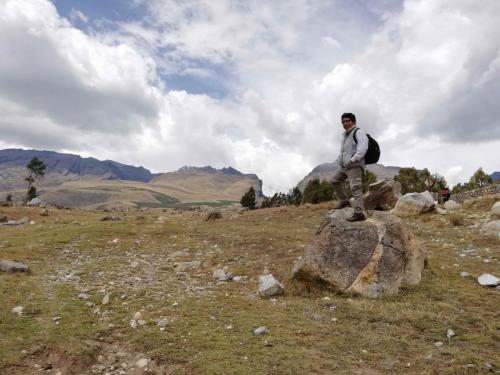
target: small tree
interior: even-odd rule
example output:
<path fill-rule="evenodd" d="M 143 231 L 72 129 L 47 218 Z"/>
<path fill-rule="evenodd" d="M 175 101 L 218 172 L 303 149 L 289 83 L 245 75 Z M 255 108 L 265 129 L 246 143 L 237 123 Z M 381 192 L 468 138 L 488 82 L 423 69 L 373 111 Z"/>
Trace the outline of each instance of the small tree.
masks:
<path fill-rule="evenodd" d="M 301 201 L 302 203 L 303 195 L 299 188 L 297 186 L 290 190 L 290 191 L 288 195 L 288 203 L 296 206 L 300 205 Z"/>
<path fill-rule="evenodd" d="M 256 207 L 255 197 L 256 197 L 255 191 L 253 187 L 250 187 L 248 191 L 243 195 L 240 201 L 242 207 L 246 207 L 250 209 L 255 209 Z"/>
<path fill-rule="evenodd" d="M 6 197 L 6 201 L 8 202 L 12 202 L 12 198 L 13 198 L 12 194 L 8 194 Z"/>
<path fill-rule="evenodd" d="M 493 181 L 491 177 L 485 173 L 481 167 L 480 167 L 469 180 L 469 183 L 472 189 L 481 188 L 493 183 Z"/>
<path fill-rule="evenodd" d="M 33 157 L 27 165 L 26 167 L 28 171 L 28 175 L 25 179 L 28 183 L 27 194 L 26 199 L 26 203 L 28 202 L 36 196 L 36 189 L 33 185 L 40 176 L 44 176 L 45 171 L 46 167 L 44 163 L 37 157 Z"/>
<path fill-rule="evenodd" d="M 330 182 L 325 180 L 321 181 L 317 178 L 308 182 L 308 183 L 304 191 L 303 198 L 304 203 L 312 203 L 314 204 L 332 200 L 333 196 L 333 186 Z"/>

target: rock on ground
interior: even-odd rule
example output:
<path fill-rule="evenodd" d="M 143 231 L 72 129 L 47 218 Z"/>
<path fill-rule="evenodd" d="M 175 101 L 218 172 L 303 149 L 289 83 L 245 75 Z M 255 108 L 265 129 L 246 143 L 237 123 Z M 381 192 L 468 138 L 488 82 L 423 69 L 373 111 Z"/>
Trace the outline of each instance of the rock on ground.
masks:
<path fill-rule="evenodd" d="M 431 194 L 427 191 L 422 193 L 408 193 L 403 196 L 399 198 L 394 209 L 390 212 L 395 215 L 401 217 L 412 216 L 416 216 L 422 213 L 429 212 L 435 208 L 435 203 Z"/>
<path fill-rule="evenodd" d="M 259 276 L 260 283 L 258 293 L 263 297 L 270 297 L 275 296 L 282 295 L 284 291 L 283 285 L 271 274 L 268 274 Z"/>
<path fill-rule="evenodd" d="M 401 196 L 401 186 L 399 182 L 392 180 L 381 180 L 369 185 L 368 188 L 368 192 L 364 196 L 364 201 L 365 209 L 370 210 L 378 209 L 383 210 L 389 210 L 395 207 L 398 200 Z"/>
<path fill-rule="evenodd" d="M 444 208 L 449 211 L 456 210 L 460 209 L 462 205 L 452 200 L 448 200 L 448 201 L 444 203 Z"/>
<path fill-rule="evenodd" d="M 304 256 L 293 266 L 293 278 L 301 280 L 317 281 L 319 285 L 323 285 L 332 290 L 339 292 L 352 292 L 371 297 L 397 294 L 400 288 L 404 284 L 414 285 L 420 282 L 425 256 L 422 250 L 417 247 L 410 233 L 402 220 L 387 212 L 373 211 L 372 217 L 365 221 L 352 223 L 345 220 L 352 213 L 352 209 L 331 210 L 323 219 L 312 242 L 306 249 Z"/>
<path fill-rule="evenodd" d="M 7 260 L 0 260 L 0 271 L 7 272 L 29 272 L 29 268 L 28 266 L 21 263 Z"/>
<path fill-rule="evenodd" d="M 500 285 L 500 279 L 492 275 L 488 274 L 483 274 L 477 278 L 480 285 L 487 286 L 495 286 Z"/>
<path fill-rule="evenodd" d="M 480 234 L 485 237 L 500 241 L 500 220 L 495 220 L 497 221 L 491 221 L 486 223 L 482 226 L 480 230 Z"/>
<path fill-rule="evenodd" d="M 500 219 L 500 201 L 498 201 L 492 206 L 491 210 L 491 214 L 492 216 L 497 218 Z"/>

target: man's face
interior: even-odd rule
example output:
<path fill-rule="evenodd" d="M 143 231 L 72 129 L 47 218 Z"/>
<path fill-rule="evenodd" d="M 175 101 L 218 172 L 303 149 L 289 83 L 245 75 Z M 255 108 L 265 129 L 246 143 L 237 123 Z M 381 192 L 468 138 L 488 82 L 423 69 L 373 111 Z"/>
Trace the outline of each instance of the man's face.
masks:
<path fill-rule="evenodd" d="M 345 130 L 349 130 L 354 124 L 350 118 L 342 118 L 342 123 L 343 127 Z"/>

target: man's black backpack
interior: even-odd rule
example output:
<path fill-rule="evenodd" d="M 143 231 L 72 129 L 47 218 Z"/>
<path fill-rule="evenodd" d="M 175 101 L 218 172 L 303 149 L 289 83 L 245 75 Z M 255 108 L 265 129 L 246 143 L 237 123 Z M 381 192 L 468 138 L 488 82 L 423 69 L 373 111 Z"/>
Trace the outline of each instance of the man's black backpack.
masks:
<path fill-rule="evenodd" d="M 365 164 L 372 164 L 377 163 L 380 157 L 380 148 L 378 144 L 375 139 L 374 139 L 368 134 L 367 133 L 368 141 L 368 149 L 366 153 L 364 158 L 365 160 Z M 359 129 L 356 129 L 353 135 L 354 140 L 357 144 L 358 142 L 356 136 L 356 134 Z"/>

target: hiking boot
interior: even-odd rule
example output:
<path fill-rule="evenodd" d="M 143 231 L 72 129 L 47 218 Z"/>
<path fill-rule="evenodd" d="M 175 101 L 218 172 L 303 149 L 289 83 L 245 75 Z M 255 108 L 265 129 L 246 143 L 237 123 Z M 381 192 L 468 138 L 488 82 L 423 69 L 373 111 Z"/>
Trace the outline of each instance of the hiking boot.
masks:
<path fill-rule="evenodd" d="M 339 202 L 331 208 L 335 210 L 336 209 L 341 209 L 346 207 L 350 207 L 351 206 L 349 202 L 348 201 L 342 202 L 343 201 Z"/>
<path fill-rule="evenodd" d="M 346 219 L 346 220 L 350 222 L 362 221 L 366 220 L 366 216 L 362 213 L 355 213 L 350 217 Z"/>

